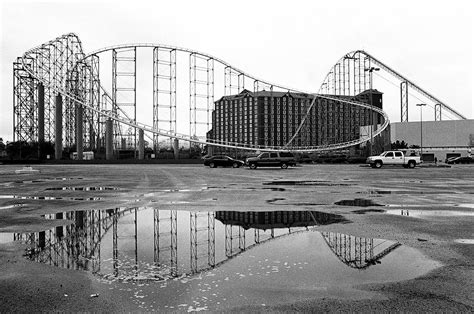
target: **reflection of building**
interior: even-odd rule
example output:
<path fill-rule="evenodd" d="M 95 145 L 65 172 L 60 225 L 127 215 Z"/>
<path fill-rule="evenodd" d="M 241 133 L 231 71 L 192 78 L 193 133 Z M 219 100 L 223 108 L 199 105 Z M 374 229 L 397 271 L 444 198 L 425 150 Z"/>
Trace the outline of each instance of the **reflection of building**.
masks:
<path fill-rule="evenodd" d="M 279 228 L 304 227 L 318 225 L 322 225 L 340 222 L 345 220 L 342 216 L 338 215 L 315 211 L 293 211 L 249 212 L 225 211 L 217 211 L 215 217 L 226 225 L 233 225 L 240 226 L 246 229 L 252 228 L 265 230 Z"/>
<path fill-rule="evenodd" d="M 362 126 L 371 125 L 369 110 L 337 101 L 325 99 L 320 97 L 316 98 L 314 106 L 308 113 L 314 95 L 299 93 L 264 91 L 254 92 L 244 90 L 236 95 L 225 96 L 215 102 L 215 109 L 212 114 L 212 122 L 213 128 L 207 135 L 208 139 L 223 142 L 270 146 L 285 146 L 296 132 L 303 119 L 307 114 L 307 119 L 303 127 L 290 145 L 294 146 L 311 146 L 326 145 L 351 141 L 359 138 Z M 370 104 L 370 96 L 375 107 L 382 108 L 382 94 L 374 89 L 372 92 L 366 91 L 354 97 L 327 95 L 333 98 L 358 101 Z M 374 121 L 375 125 L 382 121 Z"/>

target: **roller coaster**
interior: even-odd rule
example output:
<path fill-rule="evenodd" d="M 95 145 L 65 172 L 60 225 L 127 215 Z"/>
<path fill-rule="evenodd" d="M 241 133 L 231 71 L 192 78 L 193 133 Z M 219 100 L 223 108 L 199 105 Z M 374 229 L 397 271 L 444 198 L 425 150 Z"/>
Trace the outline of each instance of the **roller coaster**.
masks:
<path fill-rule="evenodd" d="M 135 149 L 144 143 L 144 134 L 152 141 L 154 151 L 158 150 L 164 139 L 184 141 L 191 144 L 217 146 L 226 148 L 256 151 L 278 151 L 285 150 L 310 152 L 346 148 L 370 141 L 385 130 L 389 124 L 389 117 L 383 110 L 373 105 L 356 100 L 355 96 L 366 90 L 372 91 L 372 80 L 373 70 L 382 70 L 400 81 L 401 105 L 401 121 L 408 121 L 408 94 L 410 88 L 422 94 L 435 104 L 435 118 L 441 120 L 442 114 L 448 113 L 456 118 L 465 119 L 461 114 L 365 51 L 359 50 L 344 55 L 330 70 L 317 93 L 284 86 L 260 79 L 243 71 L 212 55 L 190 49 L 150 43 L 127 44 L 108 47 L 85 54 L 78 35 L 69 33 L 27 51 L 13 63 L 13 125 L 14 141 L 39 142 L 49 141 L 56 144 L 56 151 L 62 151 L 63 147 L 75 147 L 82 157 L 83 148 L 92 150 L 111 145 L 116 149 L 127 146 Z M 205 134 L 212 129 L 212 115 L 215 99 L 239 93 L 244 90 L 304 93 L 311 97 L 312 101 L 298 120 L 298 124 L 285 145 L 275 146 L 207 139 Z M 301 130 L 308 126 L 308 115 L 312 108 L 318 105 L 318 100 L 337 101 L 347 107 L 363 110 L 382 123 L 359 121 L 360 126 L 369 124 L 372 131 L 349 140 L 310 146 L 295 146 L 292 142 Z M 335 110 L 322 117 L 334 125 L 340 124 L 346 116 Z M 189 123 L 189 134 L 177 132 Z M 140 75 L 144 71 L 151 75 Z"/>

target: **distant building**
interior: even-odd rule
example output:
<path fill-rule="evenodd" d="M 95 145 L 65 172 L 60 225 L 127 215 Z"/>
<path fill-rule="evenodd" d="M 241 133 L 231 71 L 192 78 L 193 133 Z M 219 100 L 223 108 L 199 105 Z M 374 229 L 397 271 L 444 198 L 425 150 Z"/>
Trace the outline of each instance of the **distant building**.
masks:
<path fill-rule="evenodd" d="M 252 92 L 245 90 L 236 95 L 225 96 L 215 102 L 215 109 L 212 114 L 212 121 L 213 129 L 207 133 L 207 137 L 210 141 L 214 140 L 219 143 L 234 143 L 265 146 L 285 146 L 296 132 L 302 121 L 307 114 L 307 121 L 289 146 L 306 147 L 335 144 L 359 139 L 364 126 L 370 125 L 369 109 L 349 105 L 341 101 L 316 98 L 316 102 L 308 113 L 314 96 L 310 94 L 299 93 L 264 91 Z M 327 95 L 333 98 L 340 98 L 346 100 L 354 100 L 370 104 L 370 96 L 372 96 L 372 105 L 382 109 L 382 94 L 374 89 L 372 92 L 366 91 L 356 96 L 341 96 Z M 380 120 L 373 123 L 380 124 Z"/>
<path fill-rule="evenodd" d="M 405 141 L 410 146 L 412 145 L 421 146 L 421 135 L 423 135 L 422 141 L 423 143 L 423 161 L 433 161 L 435 157 L 438 160 L 443 161 L 450 157 L 467 156 L 471 154 L 474 147 L 474 119 L 468 119 L 466 120 L 427 121 L 422 121 L 422 127 L 420 121 L 391 123 L 391 142 L 400 141 Z M 421 127 L 423 130 L 423 134 L 421 134 Z"/>

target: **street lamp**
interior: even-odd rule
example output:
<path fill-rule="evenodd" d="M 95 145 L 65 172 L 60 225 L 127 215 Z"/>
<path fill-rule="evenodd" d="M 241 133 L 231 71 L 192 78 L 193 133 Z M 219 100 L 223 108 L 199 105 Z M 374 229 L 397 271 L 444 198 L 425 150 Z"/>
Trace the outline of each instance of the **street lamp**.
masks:
<path fill-rule="evenodd" d="M 418 104 L 415 105 L 420 107 L 420 159 L 422 162 L 423 158 L 423 144 L 422 139 L 423 141 L 422 135 L 423 137 L 422 126 L 422 110 L 423 106 L 426 106 L 426 104 L 422 103 Z"/>
<path fill-rule="evenodd" d="M 371 108 L 370 117 L 370 140 L 369 155 L 372 155 L 373 137 L 373 119 L 374 121 L 373 114 L 373 105 L 372 100 L 373 96 L 372 93 L 373 77 L 372 72 L 375 71 L 379 71 L 380 69 L 381 68 L 371 67 L 363 70 L 369 72 L 370 92 L 370 104 Z"/>

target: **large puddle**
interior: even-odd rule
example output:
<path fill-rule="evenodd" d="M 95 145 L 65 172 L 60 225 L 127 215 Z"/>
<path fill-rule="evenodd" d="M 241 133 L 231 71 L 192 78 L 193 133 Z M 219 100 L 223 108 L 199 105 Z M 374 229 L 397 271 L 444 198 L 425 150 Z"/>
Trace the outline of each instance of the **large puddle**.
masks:
<path fill-rule="evenodd" d="M 347 221 L 342 216 L 314 211 L 237 212 L 233 211 L 200 212 L 194 211 L 161 210 L 150 208 L 117 208 L 106 210 L 78 211 L 45 216 L 50 219 L 68 219 L 72 224 L 37 233 L 13 234 L 15 239 L 25 241 L 28 247 L 26 255 L 33 260 L 61 267 L 91 271 L 102 281 L 111 284 L 144 284 L 156 287 L 146 293 L 141 290 L 140 304 L 144 310 L 194 310 L 199 309 L 220 310 L 245 304 L 263 305 L 281 302 L 293 298 L 313 298 L 317 295 L 344 296 L 343 290 L 361 284 L 404 280 L 417 277 L 439 266 L 436 262 L 427 259 L 419 252 L 394 241 L 358 237 L 346 234 L 317 231 L 319 225 L 328 225 Z"/>

